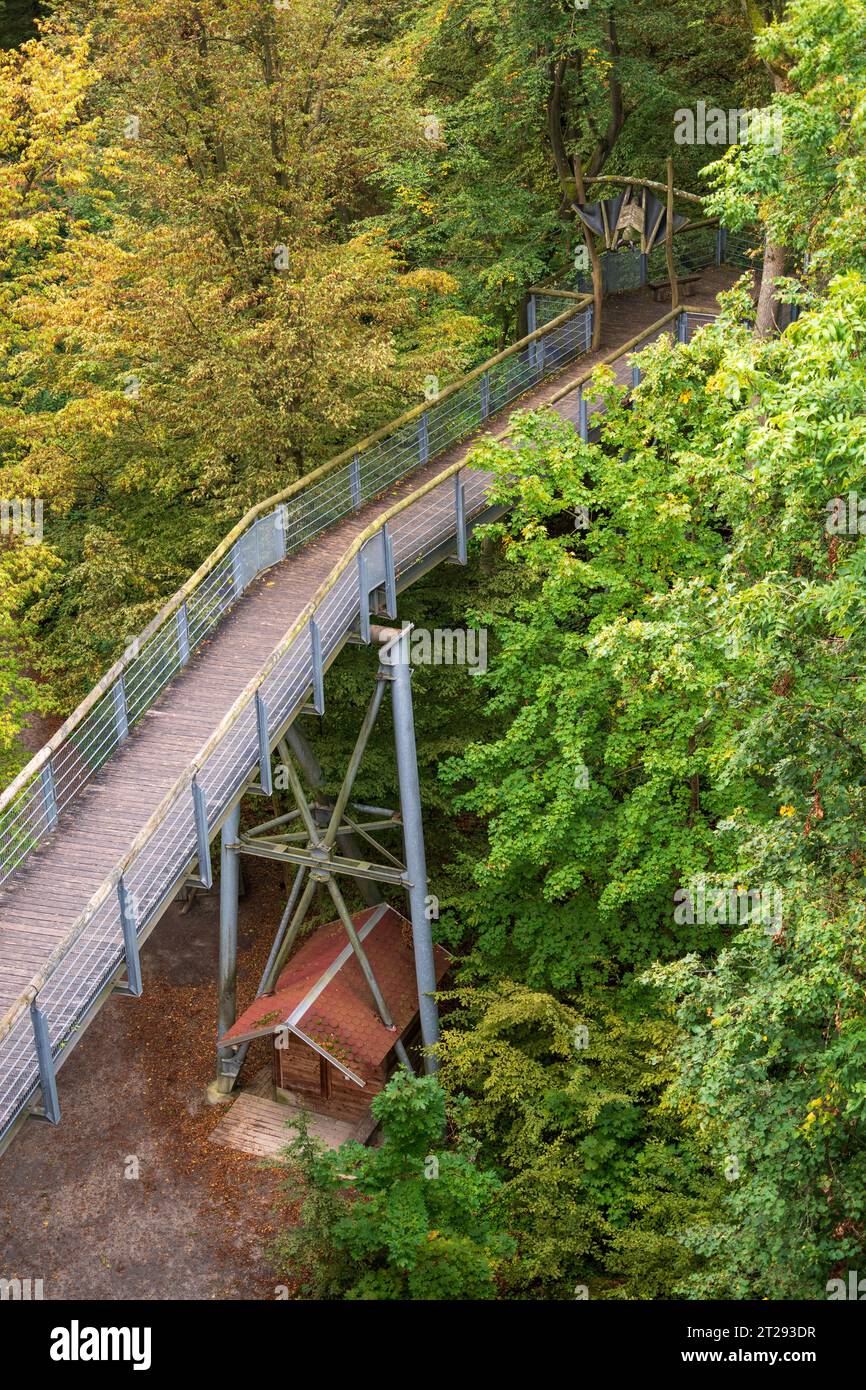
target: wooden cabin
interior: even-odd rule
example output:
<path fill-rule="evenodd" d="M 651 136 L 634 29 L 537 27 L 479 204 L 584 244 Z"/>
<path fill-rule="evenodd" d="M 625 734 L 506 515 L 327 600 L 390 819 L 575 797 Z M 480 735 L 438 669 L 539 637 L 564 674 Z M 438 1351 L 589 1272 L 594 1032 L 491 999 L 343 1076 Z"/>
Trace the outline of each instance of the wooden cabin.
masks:
<path fill-rule="evenodd" d="M 255 1000 L 223 1037 L 224 1044 L 272 1036 L 275 1096 L 318 1113 L 353 1121 L 361 1120 L 398 1065 L 394 1047 L 399 1038 L 412 1056 L 420 1035 L 417 987 L 410 921 L 386 904 L 355 913 L 352 920 L 382 994 L 395 1021 L 395 1032 L 384 1027 L 342 923 L 336 920 L 317 929 L 302 943 L 281 973 L 274 991 Z M 435 947 L 436 981 L 441 983 L 450 963 L 446 951 Z"/>

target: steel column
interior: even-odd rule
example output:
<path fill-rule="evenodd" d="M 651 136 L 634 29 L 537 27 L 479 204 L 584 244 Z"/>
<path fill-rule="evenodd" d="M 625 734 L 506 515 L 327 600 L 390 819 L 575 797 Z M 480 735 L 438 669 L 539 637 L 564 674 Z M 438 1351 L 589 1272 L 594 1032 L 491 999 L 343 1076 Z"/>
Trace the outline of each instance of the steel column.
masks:
<path fill-rule="evenodd" d="M 230 557 L 233 591 L 236 599 L 244 592 L 244 582 L 242 558 L 242 549 L 246 536 L 241 536 L 231 548 Z"/>
<path fill-rule="evenodd" d="M 189 661 L 190 653 L 190 648 L 188 612 L 185 600 L 177 610 L 177 632 L 180 664 L 185 665 Z"/>
<path fill-rule="evenodd" d="M 429 422 L 427 412 L 423 412 L 419 417 L 418 424 L 418 439 L 419 457 L 421 465 L 427 464 L 429 457 Z"/>
<path fill-rule="evenodd" d="M 457 552 L 458 562 L 464 566 L 467 562 L 467 536 L 465 494 L 465 487 L 462 481 L 460 471 L 455 476 L 455 506 L 456 518 Z"/>
<path fill-rule="evenodd" d="M 392 674 L 392 702 L 407 874 L 411 885 L 409 891 L 415 962 L 422 1037 L 426 1049 L 432 1047 L 439 1041 L 439 1021 L 435 995 L 437 988 L 435 961 L 430 923 L 427 917 L 427 875 L 413 711 L 408 633 L 404 631 L 397 641 L 392 641 L 387 662 Z M 431 1074 L 439 1068 L 435 1056 L 425 1055 L 424 1070 Z"/>
<path fill-rule="evenodd" d="M 43 804 L 49 830 L 54 828 L 58 821 L 58 812 L 52 763 L 49 757 L 40 771 L 40 779 L 42 792 Z"/>
<path fill-rule="evenodd" d="M 360 467 L 360 457 L 356 452 L 351 460 L 349 473 L 350 479 L 350 487 L 353 511 L 358 512 L 361 508 L 361 490 Z"/>
<path fill-rule="evenodd" d="M 324 678 L 321 639 L 318 625 L 315 619 L 310 619 L 309 628 L 312 664 L 312 676 L 313 708 L 317 714 L 322 715 L 325 709 L 324 692 Z"/>
<path fill-rule="evenodd" d="M 221 831 L 219 954 L 218 975 L 218 1042 L 236 1021 L 237 934 L 240 859 L 237 847 L 240 825 L 240 803 L 230 811 Z M 227 1067 L 228 1058 L 218 1054 L 218 1090 L 224 1094 L 230 1093 L 238 1068 L 233 1058 Z"/>
<path fill-rule="evenodd" d="M 382 538 L 385 575 L 385 604 L 387 616 L 395 618 L 397 613 L 396 580 L 392 538 L 387 524 L 382 527 Z"/>
<path fill-rule="evenodd" d="M 118 742 L 122 742 L 128 735 L 129 730 L 126 695 L 123 675 L 121 672 L 112 688 L 112 695 L 114 707 L 115 726 Z"/>
<path fill-rule="evenodd" d="M 370 640 L 370 620 L 369 583 L 366 557 L 362 546 L 357 557 L 359 592 L 359 628 L 361 639 L 368 644 Z"/>

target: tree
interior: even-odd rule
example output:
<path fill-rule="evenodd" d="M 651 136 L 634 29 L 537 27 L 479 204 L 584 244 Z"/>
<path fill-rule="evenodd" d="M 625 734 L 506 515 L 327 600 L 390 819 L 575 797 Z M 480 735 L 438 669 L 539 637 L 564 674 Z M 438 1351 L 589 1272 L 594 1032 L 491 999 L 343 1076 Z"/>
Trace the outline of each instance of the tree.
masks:
<path fill-rule="evenodd" d="M 270 0 L 132 5 L 63 0 L 40 37 L 3 61 L 1 102 L 9 113 L 2 183 L 15 245 L 2 302 L 11 356 L 0 383 L 0 426 L 9 442 L 2 487 L 45 499 L 51 543 L 74 574 L 75 584 L 48 590 L 33 615 L 45 634 L 44 668 L 66 700 L 79 693 L 247 508 L 418 398 L 427 374 L 459 371 L 472 355 L 479 325 L 452 310 L 453 280 L 437 270 L 406 269 L 381 233 L 355 228 L 375 204 L 375 174 L 388 154 L 424 137 L 406 118 L 405 81 L 388 57 L 376 23 L 392 30 L 393 18 L 357 0 L 275 7 Z"/>
<path fill-rule="evenodd" d="M 274 1250 L 279 1269 L 298 1284 L 299 1293 L 318 1298 L 430 1300 L 488 1299 L 494 1296 L 497 1270 L 513 1249 L 504 1231 L 498 1199 L 500 1184 L 493 1171 L 477 1168 L 472 1141 L 458 1129 L 450 1146 L 444 1138 L 448 1109 L 445 1094 L 434 1077 L 413 1078 L 400 1070 L 372 1103 L 373 1114 L 382 1125 L 383 1141 L 380 1148 L 347 1143 L 334 1153 L 312 1138 L 302 1120 L 299 1136 L 286 1147 L 287 1192 L 300 1203 L 300 1224 L 283 1232 Z M 451 1119 L 459 1122 L 452 1106 Z"/>
<path fill-rule="evenodd" d="M 499 732 L 474 744 L 445 771 L 462 804 L 486 819 L 489 847 L 460 906 L 474 977 L 506 973 L 552 991 L 629 981 L 631 970 L 655 958 L 645 976 L 677 1010 L 676 1076 L 666 1099 L 728 1179 L 717 1221 L 696 1225 L 687 1244 L 711 1263 L 683 1284 L 697 1296 L 822 1297 L 827 1280 L 864 1255 L 862 1050 L 866 1024 L 862 987 L 863 835 L 866 752 L 860 713 L 864 645 L 861 526 L 866 285 L 854 272 L 836 277 L 818 303 L 778 340 L 756 341 L 743 325 L 750 303 L 743 288 L 730 294 L 724 319 L 684 348 L 658 343 L 642 355 L 642 385 L 627 410 L 620 389 L 599 375 L 609 405 L 600 445 L 582 445 L 569 424 L 541 413 L 519 419 L 511 447 L 480 445 L 476 459 L 499 470 L 512 517 L 499 528 L 506 558 L 523 576 L 524 598 L 508 615 L 490 613 L 502 651 L 485 678 Z M 478 1095 L 493 1094 L 499 1079 L 493 1063 Z M 482 1043 L 471 1034 L 459 1044 L 468 1055 Z"/>
<path fill-rule="evenodd" d="M 514 313 L 528 285 L 571 261 L 576 229 L 572 205 L 577 195 L 572 158 L 579 154 L 587 179 L 604 170 L 656 178 L 672 145 L 674 111 L 702 96 L 729 102 L 755 84 L 743 71 L 749 52 L 741 20 L 732 21 L 728 3 L 711 4 L 696 22 L 692 8 L 678 0 L 659 5 L 647 0 L 594 0 L 585 10 L 563 0 L 520 0 L 517 4 L 462 0 L 426 10 L 408 37 L 400 37 L 398 52 L 415 62 L 418 106 L 429 114 L 433 135 L 422 152 L 392 162 L 385 173 L 393 204 L 380 219 L 411 259 L 443 266 L 459 279 L 468 306 L 497 324 L 502 338 L 512 330 Z M 676 146 L 678 181 L 695 184 L 702 157 L 698 149 Z"/>
<path fill-rule="evenodd" d="M 502 1273 L 509 1296 L 566 1299 L 580 1296 L 647 1299 L 672 1297 L 679 1284 L 702 1264 L 682 1244 L 686 1230 L 708 1224 L 721 1187 L 697 1145 L 671 1113 L 658 1108 L 663 1088 L 672 1076 L 670 1049 L 676 1033 L 671 1020 L 655 1008 L 649 991 L 601 989 L 558 998 L 509 980 L 493 979 L 457 990 L 460 1010 L 447 1016 L 440 1052 L 442 1084 L 465 1099 L 467 1123 L 480 1140 L 480 1161 L 495 1161 L 506 1177 L 502 1199 L 519 1242 L 516 1257 Z"/>
<path fill-rule="evenodd" d="M 734 147 L 723 160 L 710 167 L 714 190 L 707 205 L 733 228 L 758 219 L 765 228 L 764 264 L 755 328 L 763 336 L 777 328 L 780 281 L 792 257 L 822 283 L 835 271 L 856 266 L 863 270 L 866 235 L 861 194 L 864 172 L 862 97 L 866 43 L 866 12 L 861 0 L 794 0 L 787 4 L 748 5 L 757 50 L 774 82 L 775 96 L 764 114 L 764 131 L 768 137 Z"/>

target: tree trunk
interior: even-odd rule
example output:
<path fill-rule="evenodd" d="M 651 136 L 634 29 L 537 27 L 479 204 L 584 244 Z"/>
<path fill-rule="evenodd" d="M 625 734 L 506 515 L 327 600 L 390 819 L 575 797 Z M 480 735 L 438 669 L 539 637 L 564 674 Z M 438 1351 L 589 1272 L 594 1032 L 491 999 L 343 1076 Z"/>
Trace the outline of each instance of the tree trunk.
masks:
<path fill-rule="evenodd" d="M 775 296 L 775 279 L 784 274 L 786 261 L 786 252 L 784 247 L 767 239 L 765 244 L 762 273 L 756 315 L 756 335 L 761 338 L 769 337 L 779 330 L 779 314 L 780 306 Z"/>
<path fill-rule="evenodd" d="M 601 258 L 595 243 L 595 238 L 589 229 L 581 222 L 582 229 L 590 260 L 592 271 L 594 308 L 593 319 L 592 350 L 597 350 L 600 346 L 602 334 L 603 270 Z M 577 190 L 578 202 L 583 205 L 586 201 L 585 187 L 580 156 L 576 153 L 573 164 L 575 183 Z"/>

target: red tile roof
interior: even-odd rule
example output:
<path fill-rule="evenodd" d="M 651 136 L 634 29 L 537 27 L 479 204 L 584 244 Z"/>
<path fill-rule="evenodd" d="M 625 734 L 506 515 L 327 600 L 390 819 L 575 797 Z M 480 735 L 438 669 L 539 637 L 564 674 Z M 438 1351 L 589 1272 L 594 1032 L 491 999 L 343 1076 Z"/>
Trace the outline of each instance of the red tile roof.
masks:
<path fill-rule="evenodd" d="M 281 974 L 274 992 L 255 1000 L 220 1041 L 226 1043 L 277 1033 L 285 1027 L 320 1050 L 344 1072 L 361 1085 L 370 1080 L 418 1011 L 417 989 L 410 922 L 392 908 L 367 908 L 351 918 L 398 1031 L 390 1032 L 382 1023 L 341 921 L 335 921 L 318 928 L 298 949 Z M 435 946 L 436 978 L 439 983 L 448 967 L 449 957 L 443 949 Z"/>

